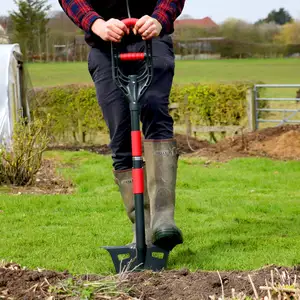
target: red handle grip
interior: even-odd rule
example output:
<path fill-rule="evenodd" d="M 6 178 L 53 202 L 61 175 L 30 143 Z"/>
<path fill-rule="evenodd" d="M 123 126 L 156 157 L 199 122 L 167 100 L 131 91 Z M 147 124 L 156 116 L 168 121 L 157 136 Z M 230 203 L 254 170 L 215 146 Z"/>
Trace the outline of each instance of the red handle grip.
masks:
<path fill-rule="evenodd" d="M 119 54 L 119 59 L 122 61 L 135 61 L 144 60 L 145 58 L 145 53 L 140 52 L 134 53 L 136 52 L 133 52 L 129 53 L 123 53 Z"/>
<path fill-rule="evenodd" d="M 123 19 L 122 22 L 128 27 L 134 27 L 136 23 L 138 20 L 137 18 L 126 18 L 128 19 Z"/>

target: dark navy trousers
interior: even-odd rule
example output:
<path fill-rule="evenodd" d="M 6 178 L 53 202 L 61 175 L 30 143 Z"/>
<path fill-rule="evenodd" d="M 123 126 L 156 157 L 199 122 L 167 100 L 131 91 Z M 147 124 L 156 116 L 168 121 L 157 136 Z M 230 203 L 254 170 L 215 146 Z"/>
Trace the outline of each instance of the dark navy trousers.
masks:
<path fill-rule="evenodd" d="M 112 78 L 112 70 L 110 44 L 106 47 L 93 47 L 90 51 L 88 61 L 88 68 L 96 89 L 97 98 L 110 134 L 110 148 L 112 152 L 113 166 L 115 170 L 125 170 L 132 167 L 131 144 L 131 128 L 129 104 L 123 94 L 115 84 Z M 169 96 L 173 80 L 174 72 L 174 56 L 172 40 L 170 36 L 156 37 L 152 40 L 153 53 L 153 79 L 152 83 L 144 95 L 141 99 L 141 115 L 142 131 L 145 139 L 151 139 L 160 140 L 173 138 L 173 120 L 169 113 Z M 123 45 L 125 52 L 143 52 L 145 42 L 141 40 L 135 42 Z"/>

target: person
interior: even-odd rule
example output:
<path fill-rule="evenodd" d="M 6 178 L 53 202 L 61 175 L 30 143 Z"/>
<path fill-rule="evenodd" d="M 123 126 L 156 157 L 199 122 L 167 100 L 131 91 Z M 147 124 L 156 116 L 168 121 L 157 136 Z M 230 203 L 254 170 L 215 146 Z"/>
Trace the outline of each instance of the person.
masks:
<path fill-rule="evenodd" d="M 113 82 L 112 75 L 111 52 L 111 42 L 122 44 L 127 52 L 141 52 L 147 39 L 152 39 L 153 63 L 153 81 L 142 98 L 141 111 L 142 132 L 143 132 L 145 188 L 144 201 L 146 241 L 147 245 L 153 244 L 166 250 L 171 250 L 176 246 L 183 243 L 182 231 L 177 227 L 174 220 L 175 200 L 175 191 L 177 175 L 178 153 L 176 141 L 174 137 L 173 120 L 169 113 L 169 96 L 173 81 L 175 62 L 172 39 L 171 35 L 174 31 L 174 21 L 180 16 L 186 0 L 58 0 L 64 12 L 77 26 L 85 32 L 85 41 L 90 47 L 88 62 L 88 69 L 95 86 L 97 98 L 110 134 L 110 148 L 112 152 L 112 164 L 115 181 L 118 186 L 129 218 L 133 225 L 134 231 L 135 215 L 132 186 L 131 126 L 129 106 L 122 93 Z M 121 20 L 130 17 L 139 19 L 131 32 Z M 134 232 L 132 244 L 133 246 L 136 240 Z"/>

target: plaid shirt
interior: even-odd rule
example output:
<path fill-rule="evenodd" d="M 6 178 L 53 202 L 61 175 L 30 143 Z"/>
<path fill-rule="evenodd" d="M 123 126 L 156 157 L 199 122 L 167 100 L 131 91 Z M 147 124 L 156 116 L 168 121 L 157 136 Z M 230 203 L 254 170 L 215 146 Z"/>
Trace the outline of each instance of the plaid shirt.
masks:
<path fill-rule="evenodd" d="M 78 27 L 82 29 L 88 34 L 92 25 L 95 20 L 102 18 L 93 8 L 89 3 L 89 0 L 59 0 L 59 2 L 65 12 L 69 17 Z M 185 0 L 158 0 L 155 8 L 153 14 L 152 12 L 152 17 L 158 20 L 161 24 L 163 28 L 163 32 L 167 33 L 171 33 L 173 29 L 173 24 L 176 19 L 181 13 L 185 4 Z"/>

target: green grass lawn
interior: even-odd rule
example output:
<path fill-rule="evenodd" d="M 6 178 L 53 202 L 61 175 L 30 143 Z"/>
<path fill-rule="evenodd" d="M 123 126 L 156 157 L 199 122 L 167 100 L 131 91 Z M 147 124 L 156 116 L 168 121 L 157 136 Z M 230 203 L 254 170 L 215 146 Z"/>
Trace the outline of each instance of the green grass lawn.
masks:
<path fill-rule="evenodd" d="M 180 159 L 177 189 L 177 200 L 176 221 L 184 233 L 185 243 L 174 249 L 170 256 L 169 269 L 186 267 L 192 270 L 200 269 L 211 270 L 254 269 L 267 264 L 291 265 L 300 263 L 300 201 L 299 178 L 300 166 L 299 162 L 283 162 L 266 159 L 250 158 L 234 160 L 228 163 L 206 165 L 199 159 Z M 111 158 L 84 152 L 48 152 L 47 157 L 60 157 L 67 165 L 62 171 L 65 176 L 72 179 L 76 186 L 76 192 L 71 195 L 9 195 L 2 192 L 0 196 L 0 239 L 0 259 L 11 260 L 31 268 L 41 267 L 49 269 L 66 270 L 77 273 L 99 273 L 106 274 L 114 271 L 110 256 L 99 246 L 110 245 L 123 245 L 131 241 L 131 227 L 127 218 L 116 186 L 112 181 Z"/>
<path fill-rule="evenodd" d="M 175 83 L 205 82 L 246 80 L 262 81 L 268 83 L 278 84 L 283 83 L 300 83 L 299 79 L 300 59 L 255 59 L 237 60 L 213 60 L 191 61 L 177 61 L 176 66 Z M 91 83 L 91 79 L 87 67 L 87 62 L 77 62 L 75 63 L 36 63 L 27 65 L 32 82 L 35 87 L 65 85 L 63 84 Z"/>

